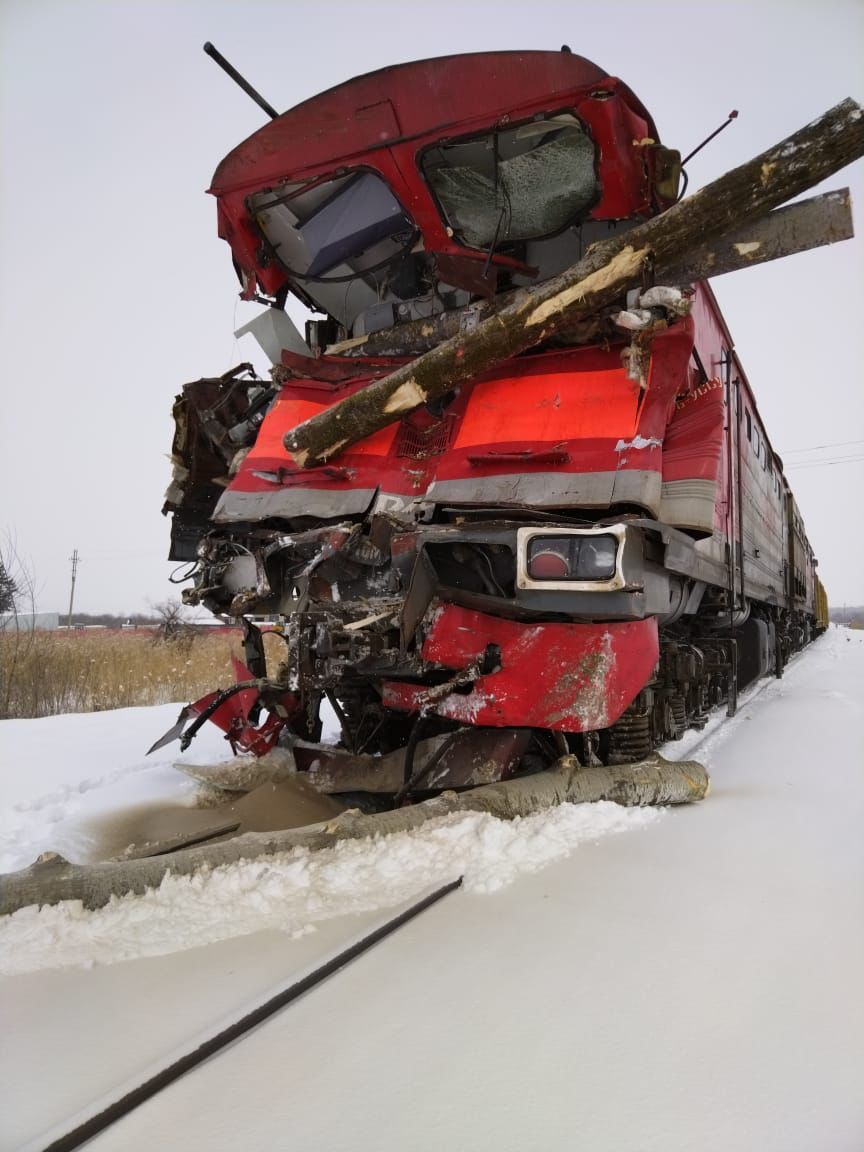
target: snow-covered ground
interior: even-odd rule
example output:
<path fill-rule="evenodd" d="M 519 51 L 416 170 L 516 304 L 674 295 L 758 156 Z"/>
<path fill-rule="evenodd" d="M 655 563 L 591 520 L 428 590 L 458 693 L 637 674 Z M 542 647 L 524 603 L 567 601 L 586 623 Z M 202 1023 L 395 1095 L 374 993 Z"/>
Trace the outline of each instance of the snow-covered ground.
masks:
<path fill-rule="evenodd" d="M 706 803 L 664 813 L 624 812 L 613 805 L 571 807 L 510 826 L 472 815 L 387 842 L 345 845 L 331 853 L 243 865 L 90 914 L 71 908 L 22 912 L 0 924 L 0 960 L 11 975 L 0 981 L 0 1147 L 35 1149 L 382 922 L 419 893 L 461 872 L 470 883 L 281 1014 L 93 1141 L 93 1149 L 510 1149 L 857 1149 L 864 1144 L 864 1004 L 859 985 L 864 963 L 864 636 L 834 628 L 777 681 L 764 681 L 732 722 L 673 747 L 708 762 L 714 787 Z M 138 754 L 176 715 L 173 707 L 0 724 L 3 867 L 19 867 L 49 846 L 82 860 L 110 839 L 111 809 L 121 803 L 192 802 L 192 784 L 173 770 L 170 750 L 153 766 Z M 217 733 L 186 755 L 202 761 L 224 751 Z"/>
<path fill-rule="evenodd" d="M 97 912 L 84 912 L 78 902 L 22 910 L 0 922 L 0 976 L 48 968 L 108 963 L 168 953 L 272 928 L 298 936 L 337 916 L 394 907 L 462 875 L 467 890 L 490 892 L 606 834 L 647 826 L 661 815 L 657 809 L 626 809 L 610 802 L 590 805 L 568 805 L 533 818 L 506 823 L 478 813 L 444 817 L 416 831 L 369 842 L 348 841 L 327 852 L 295 851 L 188 876 L 166 878 L 159 888 L 140 897 L 117 900 Z M 80 864 L 122 851 L 135 829 L 154 812 L 195 803 L 198 785 L 173 767 L 174 762 L 215 761 L 230 755 L 230 749 L 216 728 L 208 725 L 187 752 L 178 757 L 175 744 L 144 760 L 145 728 L 155 738 L 176 719 L 177 705 L 0 724 L 0 762 L 24 769 L 9 785 L 18 795 L 0 822 L 0 872 L 28 866 L 42 851 L 53 850 Z M 324 738 L 337 736 L 337 720 L 327 711 Z"/>
<path fill-rule="evenodd" d="M 28 866 L 41 852 L 54 849 L 78 864 L 103 857 L 103 833 L 109 841 L 117 824 L 116 812 L 169 802 L 192 803 L 197 788 L 192 780 L 172 768 L 176 761 L 222 760 L 232 754 L 222 735 L 213 725 L 207 725 L 188 752 L 179 756 L 177 743 L 145 757 L 146 750 L 177 718 L 179 704 L 132 708 L 88 714 L 68 714 L 36 720 L 4 720 L 0 727 L 0 873 Z"/>

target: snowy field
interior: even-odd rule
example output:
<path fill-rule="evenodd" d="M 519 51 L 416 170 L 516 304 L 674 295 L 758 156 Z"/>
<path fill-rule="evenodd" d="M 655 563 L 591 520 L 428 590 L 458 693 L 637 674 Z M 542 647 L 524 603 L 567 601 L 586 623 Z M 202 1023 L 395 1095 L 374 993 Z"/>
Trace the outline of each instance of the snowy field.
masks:
<path fill-rule="evenodd" d="M 713 773 L 713 793 L 703 804 L 661 813 L 575 805 L 510 825 L 472 814 L 376 843 L 349 843 L 314 858 L 300 852 L 165 883 L 160 891 L 87 914 L 73 905 L 21 912 L 0 923 L 0 1015 L 0 1147 L 37 1149 L 383 922 L 419 895 L 461 873 L 467 885 L 298 1002 L 90 1143 L 97 1151 L 145 1149 L 507 1150 L 860 1149 L 864 1146 L 864 837 L 864 635 L 833 628 L 777 681 L 760 683 L 732 722 L 690 735 L 666 754 L 697 756 Z M 173 769 L 170 749 L 146 761 L 140 753 L 176 717 L 175 706 L 0 724 L 0 871 L 23 866 L 50 847 L 79 862 L 94 858 L 123 837 L 119 808 L 194 803 L 194 784 Z M 184 759 L 211 760 L 227 753 L 216 731 L 198 738 Z"/>

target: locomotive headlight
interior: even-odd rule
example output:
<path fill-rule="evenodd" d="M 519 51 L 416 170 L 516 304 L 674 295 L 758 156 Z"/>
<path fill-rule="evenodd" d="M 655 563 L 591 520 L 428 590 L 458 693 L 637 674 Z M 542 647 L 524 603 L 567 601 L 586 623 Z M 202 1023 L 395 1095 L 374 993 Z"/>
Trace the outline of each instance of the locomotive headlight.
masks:
<path fill-rule="evenodd" d="M 582 590 L 610 590 L 623 587 L 624 582 L 620 567 L 625 529 L 622 524 L 598 529 L 560 529 L 553 531 L 529 528 L 519 529 L 517 535 L 518 549 L 517 582 L 520 588 Z"/>
<path fill-rule="evenodd" d="M 566 538 L 546 537 L 537 537 L 529 542 L 527 566 L 528 575 L 534 580 L 570 579 L 572 571 L 570 542 Z"/>

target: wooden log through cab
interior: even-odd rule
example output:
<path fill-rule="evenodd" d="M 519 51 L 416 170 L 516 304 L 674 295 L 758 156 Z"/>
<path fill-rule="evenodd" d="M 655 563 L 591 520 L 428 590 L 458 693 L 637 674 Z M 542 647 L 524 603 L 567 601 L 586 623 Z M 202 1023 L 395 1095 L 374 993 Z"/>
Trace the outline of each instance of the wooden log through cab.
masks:
<path fill-rule="evenodd" d="M 748 223 L 731 228 L 713 240 L 694 248 L 686 257 L 670 264 L 658 264 L 654 270 L 655 283 L 680 287 L 851 238 L 854 234 L 849 188 L 841 188 L 784 206 Z M 479 301 L 466 308 L 454 309 L 432 317 L 410 321 L 329 347 L 328 354 L 337 355 L 344 350 L 351 355 L 370 357 L 420 355 L 445 340 L 467 331 L 515 298 L 516 290 L 504 293 L 490 301 Z M 613 329 L 609 317 L 601 315 L 588 318 L 562 319 L 555 336 L 562 343 L 580 344 L 592 341 Z M 291 372 L 285 370 L 283 378 L 290 378 Z M 282 369 L 276 368 L 277 378 L 282 375 Z M 609 316 L 617 310 L 610 307 Z"/>
<path fill-rule="evenodd" d="M 457 334 L 435 348 L 295 427 L 284 436 L 284 444 L 300 467 L 325 463 L 344 449 L 422 405 L 548 338 L 564 323 L 588 317 L 620 300 L 627 290 L 642 285 L 656 267 L 683 262 L 694 248 L 764 215 L 864 155 L 864 113 L 859 105 L 847 99 L 786 139 L 629 232 L 593 246 L 584 258 L 565 272 L 535 287 L 524 289 L 493 306 L 491 313 L 469 332 Z"/>

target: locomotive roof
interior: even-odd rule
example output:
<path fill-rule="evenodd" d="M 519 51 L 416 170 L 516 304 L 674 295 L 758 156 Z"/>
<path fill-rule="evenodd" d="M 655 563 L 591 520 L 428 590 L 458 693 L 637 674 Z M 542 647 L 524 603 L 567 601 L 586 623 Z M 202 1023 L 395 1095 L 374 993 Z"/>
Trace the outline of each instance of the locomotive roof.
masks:
<path fill-rule="evenodd" d="M 343 265 L 347 253 L 376 252 L 393 267 L 414 245 L 406 240 L 403 250 L 386 238 L 413 234 L 438 264 L 424 275 L 475 292 L 480 252 L 498 268 L 508 265 L 539 274 L 506 253 L 506 244 L 554 235 L 585 220 L 614 222 L 652 215 L 667 205 L 653 179 L 657 132 L 649 113 L 627 86 L 590 61 L 564 50 L 478 53 L 435 58 L 389 67 L 348 81 L 302 103 L 271 120 L 231 152 L 216 169 L 210 191 L 218 200 L 218 234 L 228 242 L 248 300 L 256 285 L 273 300 L 288 289 L 351 328 L 356 316 L 340 313 L 331 285 L 326 300 L 320 274 L 339 265 L 341 282 L 367 275 L 360 264 Z M 496 208 L 498 180 L 510 160 L 521 194 L 501 193 L 511 212 L 501 237 L 488 221 L 465 220 Z M 352 308 L 359 314 L 378 293 L 353 293 Z M 480 171 L 487 149 L 495 161 L 495 176 Z M 325 200 L 331 202 L 326 219 L 314 220 Z M 335 234 L 355 228 L 350 245 Z M 475 188 L 485 180 L 494 196 Z M 531 192 L 538 181 L 549 194 Z"/>
<path fill-rule="evenodd" d="M 631 109 L 648 123 L 650 136 L 658 139 L 652 118 L 630 88 L 591 61 L 566 51 L 505 51 L 445 56 L 391 66 L 348 80 L 293 107 L 259 129 L 229 153 L 216 168 L 209 191 L 216 196 L 350 158 L 419 137 L 443 135 L 451 128 L 469 132 L 474 121 L 483 126 L 531 103 L 546 105 L 598 90 L 620 95 Z"/>

